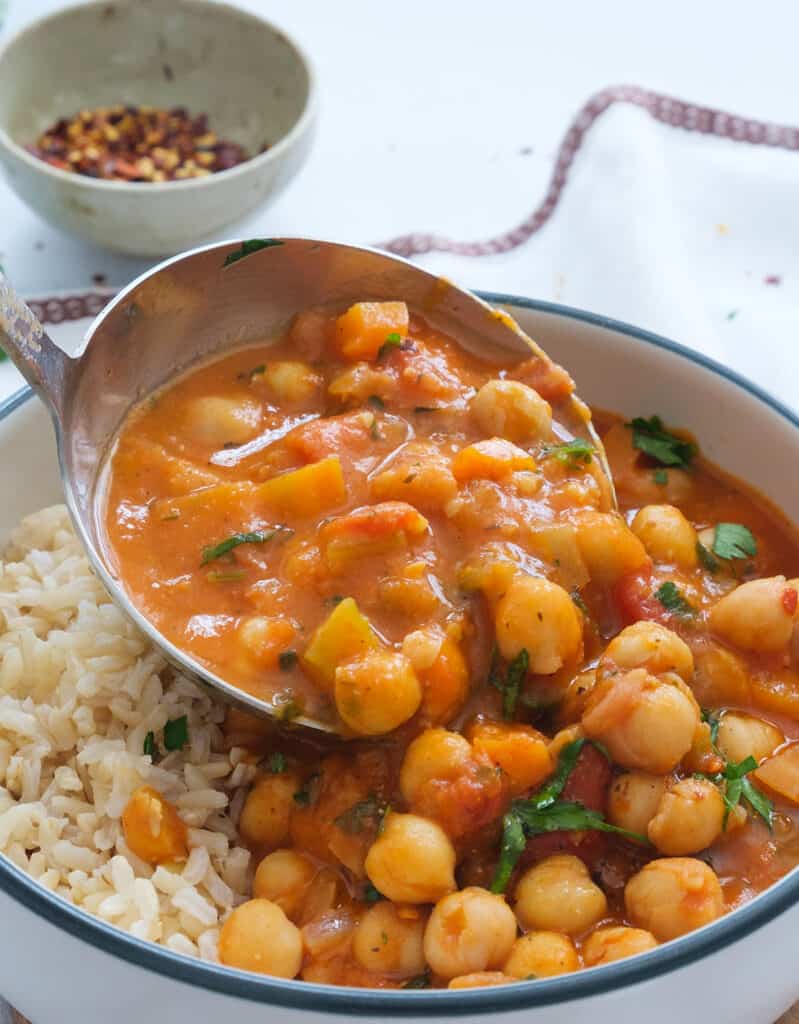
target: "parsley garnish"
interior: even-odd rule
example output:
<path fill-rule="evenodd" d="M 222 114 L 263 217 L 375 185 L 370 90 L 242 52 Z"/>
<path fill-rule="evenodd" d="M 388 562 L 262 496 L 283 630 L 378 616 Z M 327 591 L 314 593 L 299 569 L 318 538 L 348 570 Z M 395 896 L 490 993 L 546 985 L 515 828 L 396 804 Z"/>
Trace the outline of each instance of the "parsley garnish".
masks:
<path fill-rule="evenodd" d="M 758 764 L 754 757 L 750 756 L 738 763 L 728 762 L 718 748 L 717 743 L 720 721 L 712 712 L 703 709 L 701 713 L 702 721 L 709 725 L 711 746 L 715 754 L 725 761 L 725 768 L 717 774 L 695 773 L 698 777 L 708 779 L 720 788 L 725 807 L 723 822 L 723 827 L 726 831 L 729 814 L 742 800 L 746 801 L 754 812 L 761 817 L 771 832 L 773 825 L 774 804 L 749 780 L 748 775 L 757 768 Z"/>
<path fill-rule="evenodd" d="M 668 485 L 668 475 L 665 469 L 660 468 L 654 471 L 652 478 L 655 484 L 662 486 Z"/>
<path fill-rule="evenodd" d="M 756 539 L 748 528 L 741 524 L 724 522 L 716 525 L 713 543 L 713 551 L 718 557 L 726 560 L 733 559 L 741 559 L 755 556 L 758 549 Z"/>
<path fill-rule="evenodd" d="M 553 458 L 570 468 L 576 468 L 590 463 L 596 450 L 594 446 L 587 441 L 579 438 L 573 438 L 572 440 L 564 443 L 544 445 L 542 449 L 542 457 L 547 458 Z"/>
<path fill-rule="evenodd" d="M 298 656 L 295 650 L 289 649 L 280 653 L 278 660 L 280 669 L 283 671 L 290 671 L 296 664 L 298 660 Z"/>
<path fill-rule="evenodd" d="M 385 899 L 386 897 L 381 893 L 376 888 L 370 881 L 365 887 L 362 898 L 366 903 L 374 903 Z"/>
<path fill-rule="evenodd" d="M 648 419 L 637 417 L 624 425 L 632 430 L 632 442 L 634 447 L 657 461 L 662 466 L 676 466 L 684 469 L 688 468 L 697 452 L 696 445 L 677 436 L 666 430 L 661 419 L 657 416 L 653 416 Z"/>
<path fill-rule="evenodd" d="M 715 753 L 717 751 L 717 743 L 720 721 L 718 717 L 713 714 L 709 709 L 701 709 L 701 721 L 709 725 L 710 735 L 710 741 Z"/>
<path fill-rule="evenodd" d="M 269 755 L 267 762 L 269 770 L 271 774 L 280 774 L 286 771 L 287 765 L 287 760 L 284 754 L 280 752 L 274 752 Z"/>
<path fill-rule="evenodd" d="M 301 806 L 311 806 L 315 803 L 318 796 L 318 784 L 320 777 L 319 772 L 312 774 L 306 781 L 302 788 L 293 794 L 293 798 L 294 802 Z"/>
<path fill-rule="evenodd" d="M 228 266 L 256 252 L 266 248 L 274 247 L 283 245 L 283 242 L 275 239 L 252 239 L 243 242 L 238 250 L 233 251 L 226 256 L 223 264 L 223 268 Z"/>
<path fill-rule="evenodd" d="M 382 810 L 376 798 L 370 797 L 365 800 L 356 803 L 334 819 L 334 823 L 347 834 L 358 834 L 364 831 L 365 826 L 375 825 L 382 816 Z"/>
<path fill-rule="evenodd" d="M 169 751 L 180 750 L 188 740 L 188 720 L 186 714 L 174 720 L 168 721 L 164 728 L 164 747 Z"/>
<path fill-rule="evenodd" d="M 689 616 L 694 614 L 695 610 L 691 604 L 685 598 L 677 586 L 673 581 L 666 581 L 659 587 L 655 593 L 657 599 L 665 609 L 681 616 Z"/>
<path fill-rule="evenodd" d="M 430 987 L 431 983 L 431 977 L 429 969 L 424 972 L 409 979 L 403 983 L 401 987 L 404 989 L 421 989 Z"/>
<path fill-rule="evenodd" d="M 488 683 L 501 691 L 503 698 L 503 717 L 507 720 L 513 720 L 518 702 L 521 685 L 527 673 L 529 662 L 529 655 L 525 648 L 509 663 L 504 679 L 499 664 L 499 654 L 496 644 L 492 650 L 492 657 Z"/>
<path fill-rule="evenodd" d="M 279 532 L 276 528 L 268 531 L 256 531 L 248 533 L 238 533 L 231 536 L 216 545 L 203 548 L 201 560 L 201 566 L 221 557 L 240 545 L 247 544 L 265 543 L 270 540 Z"/>
<path fill-rule="evenodd" d="M 711 573 L 717 572 L 719 568 L 719 563 L 708 548 L 703 545 L 700 541 L 696 541 L 696 553 L 699 560 L 703 567 Z"/>
<path fill-rule="evenodd" d="M 381 360 L 387 356 L 395 348 L 401 347 L 402 339 L 399 333 L 395 332 L 391 332 L 386 337 L 385 341 L 380 347 L 377 354 L 377 359 Z"/>
<path fill-rule="evenodd" d="M 143 754 L 152 757 L 155 755 L 155 739 L 153 731 L 149 731 L 146 735 L 143 744 Z"/>
<path fill-rule="evenodd" d="M 561 752 L 556 770 L 548 783 L 538 793 L 526 800 L 515 800 L 504 817 L 500 856 L 491 886 L 491 892 L 501 893 L 506 889 L 515 865 L 525 848 L 527 839 L 535 835 L 562 830 L 593 830 L 617 834 L 646 843 L 646 837 L 625 830 L 606 822 L 600 813 L 586 808 L 578 801 L 564 801 L 559 798 L 575 766 L 586 740 L 579 739 L 565 746 Z"/>

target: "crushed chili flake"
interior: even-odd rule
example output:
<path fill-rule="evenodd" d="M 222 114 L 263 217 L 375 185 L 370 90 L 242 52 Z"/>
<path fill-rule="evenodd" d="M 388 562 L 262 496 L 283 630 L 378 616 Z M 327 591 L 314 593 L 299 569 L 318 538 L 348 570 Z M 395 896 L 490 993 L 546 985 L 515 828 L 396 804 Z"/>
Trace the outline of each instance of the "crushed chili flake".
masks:
<path fill-rule="evenodd" d="M 38 138 L 35 144 L 26 147 L 30 153 L 54 167 L 93 178 L 131 182 L 160 182 L 202 177 L 231 168 L 249 159 L 247 151 L 237 143 L 220 139 L 210 130 L 206 113 L 193 116 L 183 106 L 166 109 L 118 104 L 113 106 L 81 111 L 72 117 L 59 119 Z"/>

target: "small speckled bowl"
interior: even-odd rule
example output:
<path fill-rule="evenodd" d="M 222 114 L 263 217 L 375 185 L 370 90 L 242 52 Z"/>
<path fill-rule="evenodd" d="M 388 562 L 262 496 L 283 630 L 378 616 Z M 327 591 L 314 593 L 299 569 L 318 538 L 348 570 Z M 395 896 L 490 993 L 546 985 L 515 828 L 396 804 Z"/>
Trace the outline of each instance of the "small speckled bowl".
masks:
<path fill-rule="evenodd" d="M 90 0 L 32 23 L 0 49 L 0 156 L 13 190 L 47 221 L 112 250 L 137 255 L 170 255 L 219 233 L 280 190 L 302 165 L 311 144 L 315 102 L 314 75 L 306 57 L 290 38 L 260 17 L 212 0 Z M 162 183 L 124 183 L 94 179 L 53 168 L 23 149 L 58 118 L 89 108 L 119 103 L 187 108 L 191 114 L 208 113 L 211 130 L 257 154 L 243 164 L 208 177 Z"/>

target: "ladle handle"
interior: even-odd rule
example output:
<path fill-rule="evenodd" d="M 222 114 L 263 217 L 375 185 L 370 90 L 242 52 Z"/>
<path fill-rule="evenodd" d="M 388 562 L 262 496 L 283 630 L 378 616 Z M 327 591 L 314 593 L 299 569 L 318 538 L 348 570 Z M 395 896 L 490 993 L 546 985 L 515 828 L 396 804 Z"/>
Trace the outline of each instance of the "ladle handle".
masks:
<path fill-rule="evenodd" d="M 53 342 L 34 313 L 18 294 L 0 270 L 0 345 L 31 386 L 45 402 L 56 419 L 61 420 L 67 380 L 71 371 L 72 360 Z"/>

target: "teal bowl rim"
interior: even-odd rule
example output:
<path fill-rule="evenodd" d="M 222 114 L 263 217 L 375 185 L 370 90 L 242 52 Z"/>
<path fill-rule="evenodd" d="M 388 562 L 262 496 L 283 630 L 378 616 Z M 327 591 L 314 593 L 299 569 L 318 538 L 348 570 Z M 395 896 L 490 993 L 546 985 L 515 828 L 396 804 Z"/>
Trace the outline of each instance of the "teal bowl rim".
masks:
<path fill-rule="evenodd" d="M 356 1017 L 382 1016 L 391 1018 L 450 1017 L 525 1010 L 586 999 L 652 980 L 692 964 L 751 934 L 792 908 L 799 899 L 799 870 L 795 869 L 749 903 L 708 926 L 634 958 L 558 977 L 474 990 L 376 990 L 329 986 L 261 976 L 192 959 L 127 934 L 75 907 L 43 887 L 0 854 L 0 887 L 10 898 L 81 941 L 139 967 L 176 981 L 259 1004 Z M 567 306 L 502 293 L 477 292 L 486 302 L 539 312 L 603 328 L 666 351 L 722 377 L 766 405 L 799 430 L 799 416 L 772 395 L 725 366 L 672 340 L 614 319 Z M 12 414 L 34 395 L 27 386 L 0 403 L 0 421 Z"/>

